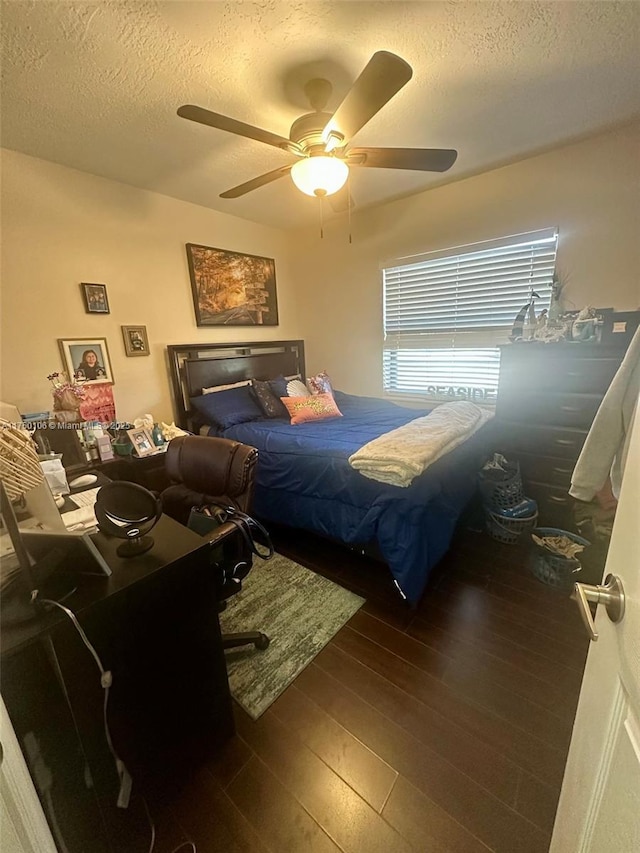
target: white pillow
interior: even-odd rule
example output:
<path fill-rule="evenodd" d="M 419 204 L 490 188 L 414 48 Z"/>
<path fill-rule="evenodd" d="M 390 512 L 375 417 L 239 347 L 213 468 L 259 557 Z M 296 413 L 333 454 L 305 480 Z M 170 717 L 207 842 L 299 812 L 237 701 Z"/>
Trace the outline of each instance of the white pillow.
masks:
<path fill-rule="evenodd" d="M 202 388 L 202 395 L 206 394 L 213 393 L 225 390 L 246 386 L 250 384 L 250 380 L 229 384 L 220 385 Z"/>
<path fill-rule="evenodd" d="M 311 394 L 305 383 L 299 379 L 295 379 L 287 383 L 287 395 L 291 397 L 302 397 L 311 396 Z"/>

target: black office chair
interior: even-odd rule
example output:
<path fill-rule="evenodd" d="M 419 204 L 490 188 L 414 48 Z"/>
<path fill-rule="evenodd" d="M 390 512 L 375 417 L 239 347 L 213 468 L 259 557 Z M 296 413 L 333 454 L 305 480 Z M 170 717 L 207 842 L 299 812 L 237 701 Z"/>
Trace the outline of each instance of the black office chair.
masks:
<path fill-rule="evenodd" d="M 171 484 L 160 493 L 163 511 L 182 524 L 187 525 L 192 508 L 215 504 L 232 506 L 246 513 L 250 511 L 254 488 L 255 468 L 258 456 L 258 449 L 229 439 L 189 435 L 176 438 L 171 441 L 166 452 L 166 470 Z M 252 568 L 253 554 L 234 523 L 225 521 L 208 536 L 212 549 L 212 563 L 217 573 L 218 597 L 218 613 L 226 609 L 226 599 L 240 591 L 243 579 Z M 270 645 L 268 635 L 258 631 L 222 634 L 223 648 L 232 648 L 251 643 L 260 650 Z"/>

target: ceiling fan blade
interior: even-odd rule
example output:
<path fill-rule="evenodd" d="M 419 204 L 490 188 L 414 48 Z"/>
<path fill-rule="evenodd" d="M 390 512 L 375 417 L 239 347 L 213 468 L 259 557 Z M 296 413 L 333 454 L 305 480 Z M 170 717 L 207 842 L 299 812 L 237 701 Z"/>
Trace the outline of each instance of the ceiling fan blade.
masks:
<path fill-rule="evenodd" d="M 220 194 L 220 198 L 236 198 L 243 195 L 282 177 L 289 173 L 291 169 L 291 165 L 286 165 L 257 177 Z"/>
<path fill-rule="evenodd" d="M 457 158 L 457 150 L 451 149 L 380 148 L 359 147 L 349 149 L 345 159 L 349 165 L 395 169 L 443 172 L 449 169 L 455 162 Z"/>
<path fill-rule="evenodd" d="M 355 206 L 353 199 L 350 195 L 346 185 L 335 193 L 328 196 L 328 200 L 331 207 L 334 212 L 339 213 L 347 211 L 350 207 L 352 210 Z"/>
<path fill-rule="evenodd" d="M 282 149 L 301 154 L 301 148 L 288 139 L 248 124 L 194 105 L 184 105 L 178 108 L 177 113 L 180 117 L 261 142 Z"/>
<path fill-rule="evenodd" d="M 333 131 L 341 136 L 340 145 L 350 140 L 411 78 L 413 71 L 408 63 L 396 55 L 386 51 L 379 51 L 373 55 L 323 130 L 323 138 L 326 142 Z"/>

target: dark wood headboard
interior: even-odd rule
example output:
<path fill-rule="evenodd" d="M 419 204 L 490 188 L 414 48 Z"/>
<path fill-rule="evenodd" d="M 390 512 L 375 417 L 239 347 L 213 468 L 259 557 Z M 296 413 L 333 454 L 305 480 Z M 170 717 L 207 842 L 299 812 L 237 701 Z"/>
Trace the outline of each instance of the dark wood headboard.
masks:
<path fill-rule="evenodd" d="M 167 346 L 176 421 L 182 429 L 192 429 L 190 398 L 201 395 L 202 388 L 241 381 L 252 378 L 269 379 L 279 375 L 290 376 L 296 375 L 305 376 L 304 343 L 301 339 L 285 341 L 267 341 L 243 343 L 180 344 Z"/>

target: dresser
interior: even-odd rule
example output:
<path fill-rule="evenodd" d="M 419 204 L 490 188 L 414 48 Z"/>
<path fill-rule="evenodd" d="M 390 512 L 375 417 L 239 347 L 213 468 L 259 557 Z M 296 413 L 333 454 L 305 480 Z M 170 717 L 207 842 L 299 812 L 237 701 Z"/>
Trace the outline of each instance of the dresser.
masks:
<path fill-rule="evenodd" d="M 573 501 L 568 494 L 573 469 L 600 403 L 624 356 L 624 348 L 600 344 L 561 342 L 552 345 L 534 342 L 501 346 L 501 364 L 495 424 L 498 450 L 508 457 L 519 460 L 526 494 L 538 502 L 539 525 L 572 529 L 571 509 Z"/>

